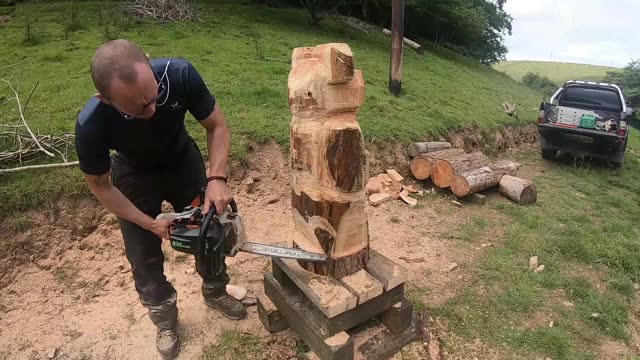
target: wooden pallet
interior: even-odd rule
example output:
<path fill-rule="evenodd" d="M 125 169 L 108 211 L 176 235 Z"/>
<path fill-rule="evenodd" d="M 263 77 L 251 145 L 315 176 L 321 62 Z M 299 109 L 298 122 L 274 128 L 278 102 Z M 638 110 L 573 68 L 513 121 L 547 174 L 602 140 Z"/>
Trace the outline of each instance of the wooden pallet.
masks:
<path fill-rule="evenodd" d="M 264 289 L 268 299 L 263 299 L 261 320 L 267 330 L 282 329 L 282 322 L 276 319 L 284 319 L 299 335 L 321 360 L 350 360 L 366 354 L 366 359 L 384 359 L 401 349 L 406 343 L 416 340 L 419 336 L 419 327 L 413 317 L 413 310 L 410 303 L 404 297 L 404 282 L 408 276 L 405 269 L 371 249 L 369 263 L 365 271 L 353 278 L 338 280 L 318 275 L 304 270 L 293 260 L 273 258 L 272 263 L 272 274 L 266 273 L 264 277 Z M 365 339 L 358 339 L 358 343 L 362 345 L 355 350 L 353 338 L 369 336 Z M 339 296 L 338 301 L 327 301 L 327 294 L 320 291 L 330 292 L 332 300 Z M 378 331 L 371 331 L 370 326 L 378 326 Z"/>

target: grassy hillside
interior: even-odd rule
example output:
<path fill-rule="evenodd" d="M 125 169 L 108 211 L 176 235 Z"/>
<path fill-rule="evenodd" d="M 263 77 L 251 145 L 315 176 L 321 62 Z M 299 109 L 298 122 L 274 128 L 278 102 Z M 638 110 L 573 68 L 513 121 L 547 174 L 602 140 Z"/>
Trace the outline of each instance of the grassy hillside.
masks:
<path fill-rule="evenodd" d="M 287 99 L 287 80 L 291 51 L 296 47 L 332 42 L 348 42 L 353 49 L 357 68 L 363 70 L 366 83 L 366 101 L 358 116 L 366 139 L 423 139 L 441 134 L 455 127 L 474 125 L 492 127 L 515 121 L 502 112 L 502 101 L 518 102 L 521 122 L 535 121 L 539 95 L 492 69 L 448 52 L 430 53 L 423 57 L 410 50 L 405 53 L 403 95 L 396 98 L 387 92 L 389 39 L 378 33 L 364 33 L 327 20 L 319 27 L 309 27 L 304 13 L 294 9 L 277 9 L 233 3 L 197 3 L 203 21 L 183 24 L 168 23 L 132 22 L 114 26 L 122 30 L 118 36 L 136 41 L 151 57 L 172 56 L 187 58 L 195 64 L 226 113 L 233 135 L 232 156 L 244 157 L 246 142 L 274 139 L 284 145 L 288 144 L 290 114 Z M 82 21 L 82 30 L 65 33 L 66 24 L 70 22 L 71 2 L 20 5 L 8 23 L 1 24 L 0 78 L 7 78 L 20 87 L 23 97 L 38 79 L 41 83 L 32 98 L 26 116 L 32 128 L 44 133 L 73 132 L 75 115 L 94 91 L 88 72 L 88 65 L 93 52 L 105 39 L 100 30 L 119 16 L 105 12 L 110 5 L 104 2 L 80 2 L 78 18 Z M 83 193 L 84 189 L 77 169 L 52 172 L 60 181 L 51 184 L 44 177 L 51 178 L 50 171 L 0 177 L 0 193 L 3 199 L 20 199 L 14 203 L 10 201 L 7 206 L 28 207 L 47 199 L 53 199 L 63 191 Z M 10 93 L 4 83 L 0 83 L 0 124 L 13 123 L 17 116 L 15 102 L 9 101 Z M 206 134 L 188 117 L 188 129 L 203 146 Z M 37 43 L 25 45 L 26 23 L 31 17 Z M 43 183 L 47 183 L 46 196 L 42 199 Z M 100 10 L 105 20 L 100 26 Z"/>
<path fill-rule="evenodd" d="M 503 61 L 493 67 L 499 71 L 504 72 L 519 82 L 527 72 L 538 73 L 546 76 L 559 85 L 568 80 L 602 80 L 608 71 L 618 70 L 616 68 L 604 66 L 582 64 L 555 62 L 533 61 Z"/>

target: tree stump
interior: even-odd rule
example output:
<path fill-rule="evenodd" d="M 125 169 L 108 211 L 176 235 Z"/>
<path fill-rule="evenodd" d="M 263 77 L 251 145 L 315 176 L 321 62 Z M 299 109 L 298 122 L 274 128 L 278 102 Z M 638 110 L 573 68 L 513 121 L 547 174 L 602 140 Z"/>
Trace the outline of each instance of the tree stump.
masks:
<path fill-rule="evenodd" d="M 292 208 L 295 226 L 293 246 L 314 252 L 328 254 L 328 260 L 321 263 L 299 262 L 302 267 L 313 272 L 338 278 L 355 273 L 367 264 L 369 245 L 368 224 L 364 209 L 366 199 L 365 185 L 368 175 L 363 136 L 355 114 L 364 101 L 364 82 L 361 71 L 354 69 L 352 52 L 347 44 L 331 43 L 313 47 L 295 48 L 292 55 L 292 65 L 288 80 L 289 104 L 292 113 L 290 145 L 293 175 L 292 184 Z"/>

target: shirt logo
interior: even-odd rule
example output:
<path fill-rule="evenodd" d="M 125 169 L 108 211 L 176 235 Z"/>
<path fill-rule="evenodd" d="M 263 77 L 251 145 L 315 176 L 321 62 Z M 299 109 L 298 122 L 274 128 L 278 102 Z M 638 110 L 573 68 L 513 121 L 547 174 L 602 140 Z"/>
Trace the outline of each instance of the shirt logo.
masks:
<path fill-rule="evenodd" d="M 181 108 L 181 103 L 180 105 L 178 101 L 177 101 L 174 103 L 169 104 L 171 105 L 172 110 L 177 110 Z"/>

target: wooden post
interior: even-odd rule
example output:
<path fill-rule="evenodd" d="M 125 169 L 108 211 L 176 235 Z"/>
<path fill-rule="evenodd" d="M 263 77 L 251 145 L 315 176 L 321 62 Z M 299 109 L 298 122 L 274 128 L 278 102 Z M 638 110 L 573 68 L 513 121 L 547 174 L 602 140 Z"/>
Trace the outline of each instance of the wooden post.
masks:
<path fill-rule="evenodd" d="M 365 184 L 368 174 L 363 137 L 355 114 L 364 101 L 364 82 L 361 71 L 354 69 L 352 52 L 347 44 L 331 43 L 314 47 L 296 48 L 292 55 L 292 65 L 288 80 L 289 104 L 292 114 L 290 144 L 293 175 L 292 207 L 295 229 L 292 246 L 314 252 L 327 254 L 329 259 L 322 263 L 299 262 L 302 267 L 319 274 L 340 278 L 355 273 L 367 264 L 369 248 L 368 224 L 364 209 L 366 199 Z"/>
<path fill-rule="evenodd" d="M 391 37 L 392 41 L 389 80 L 389 91 L 393 94 L 397 96 L 401 94 L 402 69 L 403 47 L 404 9 L 404 0 L 392 0 L 392 16 Z"/>

